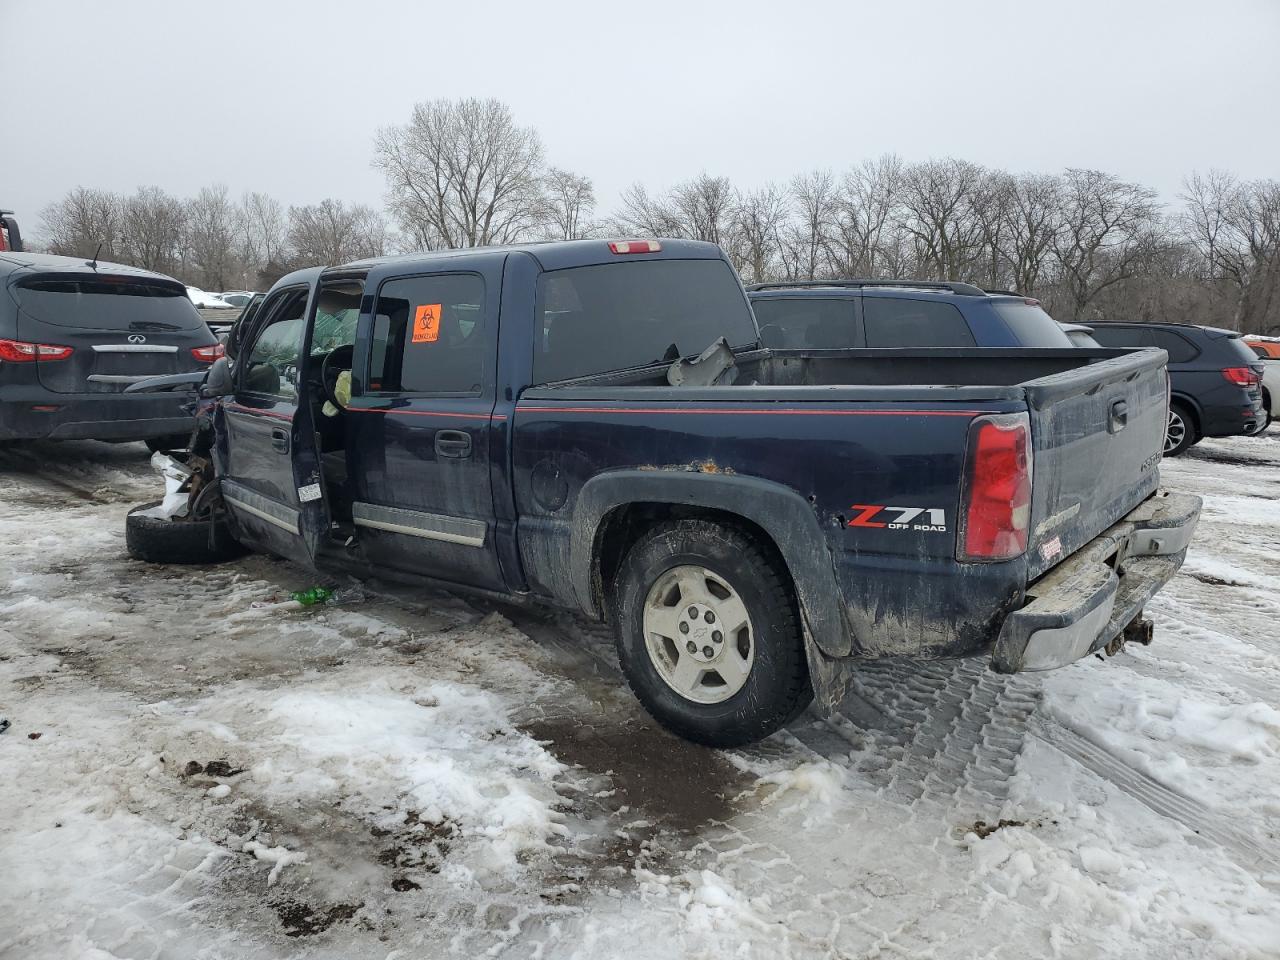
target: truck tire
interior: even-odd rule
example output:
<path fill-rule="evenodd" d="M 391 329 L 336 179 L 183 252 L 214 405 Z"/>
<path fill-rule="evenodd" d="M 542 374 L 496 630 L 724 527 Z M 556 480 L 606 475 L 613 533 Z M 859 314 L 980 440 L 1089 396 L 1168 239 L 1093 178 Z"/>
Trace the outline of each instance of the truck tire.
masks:
<path fill-rule="evenodd" d="M 1194 417 L 1186 406 L 1176 401 L 1169 406 L 1169 420 L 1163 454 L 1167 457 L 1178 456 L 1200 440 L 1197 430 Z"/>
<path fill-rule="evenodd" d="M 614 583 L 613 607 L 620 664 L 632 690 L 650 715 L 666 728 L 690 741 L 716 747 L 741 746 L 768 736 L 797 715 L 813 699 L 797 604 L 787 571 L 744 532 L 732 527 L 701 519 L 686 519 L 662 524 L 645 533 L 627 552 Z"/>
<path fill-rule="evenodd" d="M 141 512 L 159 505 L 160 500 L 132 508 L 126 518 L 126 549 L 131 558 L 151 563 L 168 564 L 211 564 L 224 562 L 240 556 L 247 552 L 231 535 L 225 523 L 214 521 L 212 528 L 208 522 L 192 522 L 146 516 Z"/>

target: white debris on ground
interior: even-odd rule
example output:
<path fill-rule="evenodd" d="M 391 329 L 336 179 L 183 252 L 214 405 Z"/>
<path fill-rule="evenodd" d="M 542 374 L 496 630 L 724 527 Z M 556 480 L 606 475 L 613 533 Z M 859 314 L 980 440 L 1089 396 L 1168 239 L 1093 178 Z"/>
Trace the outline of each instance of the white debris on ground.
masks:
<path fill-rule="evenodd" d="M 1162 468 L 1166 485 L 1205 496 L 1203 522 L 1185 569 L 1152 605 L 1156 643 L 1038 677 L 999 678 L 975 662 L 869 666 L 835 718 L 807 714 L 767 742 L 741 751 L 711 752 L 669 738 L 644 717 L 620 679 L 602 630 L 560 614 L 502 609 L 423 590 L 305 609 L 286 598 L 317 577 L 284 562 L 256 556 L 215 568 L 149 567 L 124 556 L 123 517 L 130 506 L 159 496 L 141 445 L 39 444 L 0 449 L 0 717 L 0 817 L 0 958 L 186 958 L 663 957 L 1280 957 L 1280 431 L 1258 438 L 1205 442 Z"/>

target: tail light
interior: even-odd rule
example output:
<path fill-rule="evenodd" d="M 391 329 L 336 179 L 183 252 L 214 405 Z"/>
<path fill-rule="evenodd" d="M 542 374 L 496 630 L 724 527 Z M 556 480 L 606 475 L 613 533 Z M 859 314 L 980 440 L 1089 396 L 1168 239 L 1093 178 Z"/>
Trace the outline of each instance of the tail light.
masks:
<path fill-rule="evenodd" d="M 958 558 L 967 561 L 995 561 L 1012 559 L 1023 554 L 1027 547 L 1031 512 L 1032 460 L 1029 419 L 1026 413 L 984 416 L 973 421 L 969 430 L 965 474 L 962 487 Z"/>
<path fill-rule="evenodd" d="M 65 360 L 72 355 L 74 348 L 67 346 L 44 344 L 6 339 L 0 339 L 0 361 L 20 363 L 25 362 Z"/>
<path fill-rule="evenodd" d="M 662 247 L 658 240 L 634 240 L 630 241 L 612 241 L 607 244 L 612 254 L 619 255 L 661 252 Z"/>
<path fill-rule="evenodd" d="M 1221 370 L 1223 377 L 1228 381 L 1238 386 L 1245 387 L 1257 386 L 1261 381 L 1261 375 L 1249 367 L 1229 367 Z"/>
<path fill-rule="evenodd" d="M 225 355 L 225 348 L 223 344 L 219 343 L 214 345 L 191 348 L 192 356 L 198 361 L 206 363 L 211 363 Z"/>

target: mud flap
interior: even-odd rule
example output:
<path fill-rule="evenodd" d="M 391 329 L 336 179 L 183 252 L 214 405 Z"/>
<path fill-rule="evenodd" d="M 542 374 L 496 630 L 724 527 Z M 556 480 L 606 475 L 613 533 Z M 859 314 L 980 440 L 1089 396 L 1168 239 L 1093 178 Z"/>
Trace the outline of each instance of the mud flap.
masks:
<path fill-rule="evenodd" d="M 845 697 L 851 683 L 857 659 L 848 657 L 835 658 L 827 656 L 818 646 L 805 621 L 803 631 L 806 656 L 815 703 L 823 716 L 830 716 Z"/>

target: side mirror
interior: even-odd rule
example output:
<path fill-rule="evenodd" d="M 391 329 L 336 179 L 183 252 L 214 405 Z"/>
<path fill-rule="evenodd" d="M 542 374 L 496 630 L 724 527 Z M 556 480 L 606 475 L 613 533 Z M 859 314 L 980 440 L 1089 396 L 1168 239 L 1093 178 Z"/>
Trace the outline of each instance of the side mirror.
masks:
<path fill-rule="evenodd" d="M 228 360 L 224 357 L 215 361 L 209 370 L 204 383 L 200 390 L 200 395 L 207 399 L 230 395 L 233 391 L 233 380 Z"/>

